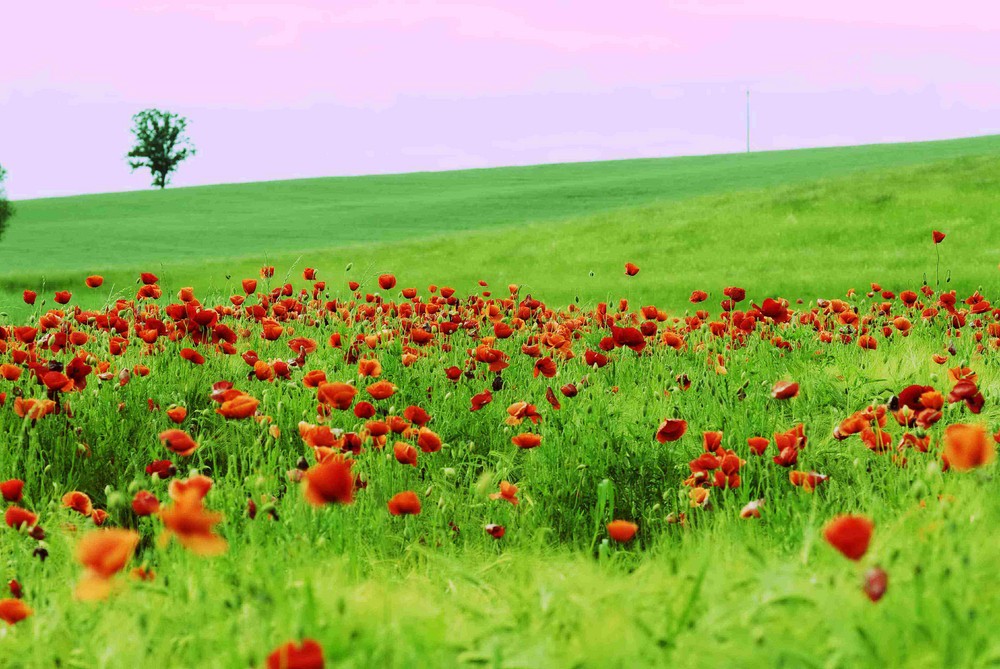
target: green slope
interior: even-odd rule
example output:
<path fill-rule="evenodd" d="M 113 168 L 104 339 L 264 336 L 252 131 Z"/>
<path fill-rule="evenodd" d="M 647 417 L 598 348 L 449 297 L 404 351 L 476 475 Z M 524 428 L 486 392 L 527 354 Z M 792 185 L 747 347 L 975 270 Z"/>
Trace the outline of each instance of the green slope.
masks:
<path fill-rule="evenodd" d="M 254 274 L 265 260 L 294 276 L 308 264 L 339 289 L 340 280 L 394 270 L 403 284 L 451 283 L 462 289 L 479 280 L 525 283 L 548 299 L 599 299 L 628 287 L 632 297 L 678 307 L 692 288 L 739 282 L 762 292 L 833 292 L 874 280 L 918 285 L 926 272 L 933 282 L 936 262 L 928 241 L 932 227 L 950 233 L 943 251 L 958 280 L 972 287 L 995 278 L 999 239 L 992 234 L 1000 181 L 1000 136 L 964 140 L 751 154 L 265 183 L 25 201 L 8 237 L 0 245 L 3 307 L 16 310 L 15 294 L 23 287 L 72 288 L 85 301 L 82 276 L 97 271 L 110 279 L 99 299 L 115 289 L 129 291 L 138 270 L 157 271 L 169 287 L 188 283 L 205 290 Z M 649 270 L 627 285 L 620 266 L 628 259 Z M 350 277 L 343 273 L 347 263 L 355 263 Z"/>

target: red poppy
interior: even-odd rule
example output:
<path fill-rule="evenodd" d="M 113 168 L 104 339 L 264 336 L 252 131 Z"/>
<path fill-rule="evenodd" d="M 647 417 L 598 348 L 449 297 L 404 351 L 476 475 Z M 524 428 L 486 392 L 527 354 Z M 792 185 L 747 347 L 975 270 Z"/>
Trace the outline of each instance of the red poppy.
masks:
<path fill-rule="evenodd" d="M 19 479 L 10 479 L 0 483 L 0 496 L 6 501 L 16 503 L 22 501 L 24 482 Z"/>
<path fill-rule="evenodd" d="M 751 437 L 747 440 L 751 453 L 758 456 L 763 455 L 770 444 L 770 440 L 766 438 L 758 436 Z"/>
<path fill-rule="evenodd" d="M 488 524 L 484 526 L 485 532 L 495 539 L 500 539 L 505 535 L 506 529 L 503 525 L 495 524 Z"/>
<path fill-rule="evenodd" d="M 942 242 L 946 237 L 945 233 L 940 232 L 936 230 L 932 230 L 932 235 L 933 243 L 938 244 Z"/>
<path fill-rule="evenodd" d="M 785 381 L 778 381 L 772 388 L 771 394 L 774 399 L 783 400 L 793 398 L 797 396 L 799 391 L 799 384 L 795 382 Z"/>
<path fill-rule="evenodd" d="M 160 508 L 160 502 L 153 493 L 145 490 L 140 490 L 134 495 L 131 506 L 135 514 L 142 517 L 152 515 L 158 512 Z"/>
<path fill-rule="evenodd" d="M 863 589 L 867 597 L 873 602 L 878 602 L 884 595 L 887 589 L 888 583 L 888 574 L 880 567 L 873 567 L 866 572 L 864 576 L 864 584 Z"/>
<path fill-rule="evenodd" d="M 389 500 L 388 505 L 389 513 L 395 516 L 402 515 L 418 515 L 421 511 L 421 504 L 419 499 L 415 492 L 409 491 L 405 491 L 396 494 Z"/>
<path fill-rule="evenodd" d="M 404 442 L 395 442 L 393 449 L 394 457 L 399 463 L 407 465 L 416 466 L 417 462 L 417 449 L 413 446 Z"/>
<path fill-rule="evenodd" d="M 660 425 L 655 433 L 655 437 L 658 442 L 663 443 L 671 442 L 679 440 L 685 433 L 687 429 L 687 424 L 685 420 L 679 419 L 665 419 Z"/>
<path fill-rule="evenodd" d="M 93 275 L 87 277 L 85 281 L 86 285 L 90 288 L 98 288 L 103 284 L 104 280 L 102 276 L 97 275 Z"/>
<path fill-rule="evenodd" d="M 21 507 L 12 505 L 5 511 L 5 523 L 10 527 L 14 529 L 18 529 L 22 527 L 32 527 L 36 525 L 38 519 L 37 515 Z"/>
<path fill-rule="evenodd" d="M 8 598 L 4 599 L 0 599 L 0 620 L 2 620 L 8 625 L 13 625 L 31 616 L 33 612 L 31 608 L 19 598 Z"/>
<path fill-rule="evenodd" d="M 160 433 L 159 438 L 162 444 L 169 450 L 183 457 L 187 457 L 193 454 L 198 447 L 198 445 L 188 433 L 179 429 L 170 429 Z"/>
<path fill-rule="evenodd" d="M 339 455 L 335 455 L 324 460 L 306 471 L 303 476 L 303 493 L 306 500 L 315 507 L 333 503 L 342 504 L 352 504 L 355 485 L 355 477 L 352 471 L 351 462 Z"/>
<path fill-rule="evenodd" d="M 322 647 L 314 640 L 306 638 L 297 644 L 291 641 L 275 649 L 267 658 L 267 669 L 324 669 L 325 665 Z"/>
<path fill-rule="evenodd" d="M 634 276 L 640 272 L 640 268 L 631 262 L 627 262 L 625 265 L 625 271 L 626 275 L 630 276 Z"/>
<path fill-rule="evenodd" d="M 823 534 L 825 540 L 846 557 L 855 561 L 859 560 L 864 556 L 868 549 L 874 527 L 873 522 L 865 516 L 855 515 L 842 515 L 833 519 L 824 527 Z"/>
<path fill-rule="evenodd" d="M 381 289 L 385 290 L 389 290 L 393 288 L 396 284 L 396 278 L 394 275 L 386 273 L 387 274 L 381 274 L 378 278 L 378 282 Z"/>

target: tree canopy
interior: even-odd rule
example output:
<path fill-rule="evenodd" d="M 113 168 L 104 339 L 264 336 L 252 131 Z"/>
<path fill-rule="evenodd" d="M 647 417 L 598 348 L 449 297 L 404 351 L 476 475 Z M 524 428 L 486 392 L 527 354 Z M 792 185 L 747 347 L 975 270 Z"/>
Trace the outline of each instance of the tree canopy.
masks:
<path fill-rule="evenodd" d="M 135 144 L 128 154 L 129 164 L 133 171 L 142 168 L 148 168 L 153 178 L 152 185 L 163 189 L 170 181 L 170 176 L 186 158 L 196 155 L 195 147 L 186 134 L 188 122 L 186 118 L 171 112 L 155 109 L 146 109 L 132 116 L 133 125 L 132 132 L 135 138 Z"/>

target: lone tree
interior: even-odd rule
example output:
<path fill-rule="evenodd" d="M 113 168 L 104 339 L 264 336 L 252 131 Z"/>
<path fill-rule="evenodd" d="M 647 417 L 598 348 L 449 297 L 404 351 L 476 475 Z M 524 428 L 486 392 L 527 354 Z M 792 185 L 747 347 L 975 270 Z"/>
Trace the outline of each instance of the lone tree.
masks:
<path fill-rule="evenodd" d="M 6 176 L 6 172 L 2 166 L 0 166 L 0 239 L 2 237 L 7 225 L 8 220 L 13 217 L 15 210 L 14 206 L 6 197 L 3 187 L 3 182 Z"/>
<path fill-rule="evenodd" d="M 187 119 L 177 114 L 156 109 L 146 109 L 134 115 L 132 132 L 135 137 L 135 144 L 128 154 L 129 164 L 133 171 L 140 168 L 149 168 L 153 178 L 152 185 L 163 190 L 169 182 L 170 175 L 182 161 L 195 154 L 195 148 L 185 133 L 187 126 Z"/>

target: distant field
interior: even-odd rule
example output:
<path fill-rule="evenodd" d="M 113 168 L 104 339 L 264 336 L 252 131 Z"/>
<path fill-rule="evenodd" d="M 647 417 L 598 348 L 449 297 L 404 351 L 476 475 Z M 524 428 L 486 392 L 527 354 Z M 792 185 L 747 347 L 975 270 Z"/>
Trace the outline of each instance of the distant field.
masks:
<path fill-rule="evenodd" d="M 966 231 L 951 249 L 984 255 L 998 247 L 986 232 L 996 201 L 1000 136 L 950 141 L 682 158 L 554 165 L 451 172 L 273 182 L 23 201 L 0 250 L 0 299 L 7 302 L 24 287 L 74 287 L 90 272 L 103 272 L 114 285 L 130 284 L 138 271 L 157 271 L 168 283 L 185 282 L 203 288 L 224 286 L 227 273 L 254 270 L 266 261 L 284 271 L 293 263 L 320 267 L 330 281 L 352 260 L 356 272 L 392 267 L 404 281 L 470 283 L 478 278 L 527 280 L 554 298 L 592 297 L 617 287 L 613 280 L 625 258 L 665 264 L 677 272 L 662 272 L 648 298 L 677 299 L 680 289 L 669 282 L 684 273 L 685 280 L 753 280 L 762 288 L 840 289 L 853 258 L 887 279 L 918 276 L 926 267 L 926 247 L 911 243 L 931 226 Z M 823 275 L 818 282 L 786 268 L 815 268 L 823 261 Z M 829 257 L 832 243 L 852 252 Z M 937 162 L 934 168 L 912 167 Z"/>
<path fill-rule="evenodd" d="M 345 289 L 347 279 L 370 283 L 377 272 L 395 271 L 403 285 L 449 284 L 461 290 L 471 290 L 481 278 L 497 285 L 516 282 L 550 300 L 594 302 L 628 289 L 630 298 L 682 309 L 693 286 L 711 289 L 736 282 L 762 294 L 833 295 L 875 279 L 891 286 L 934 283 L 937 258 L 926 242 L 933 228 L 950 235 L 942 250 L 941 281 L 967 290 L 1000 283 L 1000 235 L 995 234 L 1000 200 L 1000 137 L 948 142 L 696 158 L 240 185 L 23 202 L 10 235 L 0 245 L 5 267 L 18 268 L 0 273 L 0 302 L 11 315 L 21 312 L 20 290 L 31 286 L 45 295 L 59 289 L 76 290 L 77 302 L 96 307 L 110 295 L 131 297 L 138 271 L 155 271 L 167 285 L 193 285 L 201 291 L 228 290 L 265 263 L 278 266 L 277 279 L 300 280 L 303 267 L 318 267 L 332 294 Z M 99 292 L 83 288 L 83 277 L 97 271 L 109 279 Z M 650 270 L 628 283 L 621 269 L 626 260 Z M 935 159 L 936 163 L 890 166 Z"/>

